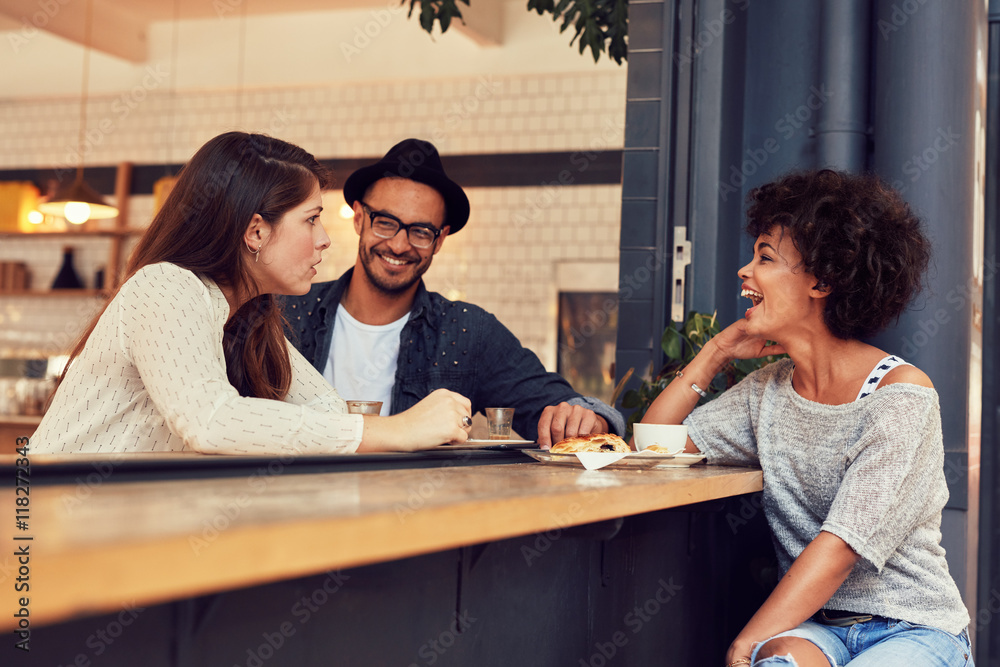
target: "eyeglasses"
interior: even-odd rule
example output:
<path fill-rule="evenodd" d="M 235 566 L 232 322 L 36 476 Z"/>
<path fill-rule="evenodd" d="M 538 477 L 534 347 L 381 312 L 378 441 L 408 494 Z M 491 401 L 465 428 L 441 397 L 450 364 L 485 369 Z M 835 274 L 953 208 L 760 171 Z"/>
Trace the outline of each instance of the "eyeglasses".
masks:
<path fill-rule="evenodd" d="M 360 202 L 370 218 L 372 230 L 376 236 L 386 239 L 391 239 L 401 230 L 405 230 L 410 245 L 417 248 L 426 248 L 432 246 L 443 231 L 427 223 L 404 223 L 395 217 L 387 213 L 372 210 L 366 203 Z"/>

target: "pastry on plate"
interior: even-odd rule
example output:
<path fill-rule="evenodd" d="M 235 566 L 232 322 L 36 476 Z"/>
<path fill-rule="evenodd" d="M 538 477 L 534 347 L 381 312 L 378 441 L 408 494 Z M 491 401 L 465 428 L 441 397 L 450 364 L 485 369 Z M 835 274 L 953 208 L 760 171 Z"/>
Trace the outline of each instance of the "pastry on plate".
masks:
<path fill-rule="evenodd" d="M 674 451 L 665 446 L 659 445 L 651 445 L 642 450 L 645 451 L 652 452 L 660 454 L 670 454 L 679 453 L 683 450 L 678 451 Z"/>
<path fill-rule="evenodd" d="M 605 433 L 567 438 L 553 445 L 550 451 L 556 453 L 601 452 L 610 452 L 627 453 L 631 451 L 627 443 L 618 435 Z"/>

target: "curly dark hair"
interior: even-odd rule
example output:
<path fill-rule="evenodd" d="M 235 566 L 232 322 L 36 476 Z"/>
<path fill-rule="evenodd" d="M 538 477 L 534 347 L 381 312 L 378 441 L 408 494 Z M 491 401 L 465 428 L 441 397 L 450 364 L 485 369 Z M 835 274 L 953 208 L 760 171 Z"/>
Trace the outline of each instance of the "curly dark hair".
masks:
<path fill-rule="evenodd" d="M 859 175 L 829 170 L 793 173 L 749 192 L 746 231 L 754 238 L 778 225 L 789 234 L 803 258 L 804 269 L 830 288 L 823 320 L 832 333 L 840 339 L 866 338 L 877 333 L 899 317 L 923 286 L 923 276 L 930 260 L 930 244 L 921 230 L 921 222 L 898 193 L 873 175 Z"/>

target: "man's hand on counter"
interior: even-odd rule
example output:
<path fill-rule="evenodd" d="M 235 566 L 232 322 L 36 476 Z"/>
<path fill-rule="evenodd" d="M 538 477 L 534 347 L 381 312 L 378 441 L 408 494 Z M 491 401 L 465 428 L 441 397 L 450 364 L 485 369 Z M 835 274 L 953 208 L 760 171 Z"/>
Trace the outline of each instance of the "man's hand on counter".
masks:
<path fill-rule="evenodd" d="M 565 438 L 598 433 L 607 433 L 609 428 L 605 419 L 585 407 L 562 402 L 554 406 L 549 406 L 544 409 L 538 423 L 537 443 L 541 449 L 549 449 L 551 445 Z"/>

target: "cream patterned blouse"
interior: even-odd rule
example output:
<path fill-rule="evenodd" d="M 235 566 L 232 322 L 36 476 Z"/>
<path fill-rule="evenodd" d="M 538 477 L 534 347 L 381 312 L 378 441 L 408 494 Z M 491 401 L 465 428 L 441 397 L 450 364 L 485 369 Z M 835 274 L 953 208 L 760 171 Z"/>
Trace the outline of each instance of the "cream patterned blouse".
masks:
<path fill-rule="evenodd" d="M 293 380 L 285 401 L 242 397 L 228 380 L 223 350 L 223 330 L 230 308 L 221 290 L 210 280 L 168 262 L 143 267 L 123 285 L 100 319 L 81 354 L 74 361 L 30 444 L 35 453 L 184 451 L 217 454 L 281 455 L 355 452 L 363 434 L 363 417 L 347 414 L 345 402 L 292 345 L 288 344 Z"/>

